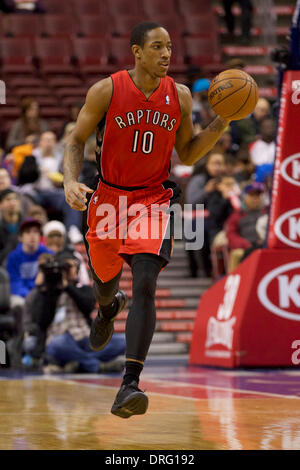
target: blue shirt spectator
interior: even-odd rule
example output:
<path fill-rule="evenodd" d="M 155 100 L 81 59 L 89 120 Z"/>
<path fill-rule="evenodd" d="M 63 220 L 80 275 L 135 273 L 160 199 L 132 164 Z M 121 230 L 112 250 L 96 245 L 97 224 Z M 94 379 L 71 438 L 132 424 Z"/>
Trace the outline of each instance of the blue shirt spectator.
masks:
<path fill-rule="evenodd" d="M 7 259 L 7 263 L 6 268 L 9 274 L 11 287 L 11 294 L 25 298 L 34 286 L 35 284 L 35 280 L 38 270 L 38 259 L 41 254 L 46 253 L 54 253 L 45 247 L 40 243 L 41 237 L 41 223 L 34 219 L 25 219 L 20 226 L 20 239 L 21 241 L 15 250 L 10 253 Z"/>

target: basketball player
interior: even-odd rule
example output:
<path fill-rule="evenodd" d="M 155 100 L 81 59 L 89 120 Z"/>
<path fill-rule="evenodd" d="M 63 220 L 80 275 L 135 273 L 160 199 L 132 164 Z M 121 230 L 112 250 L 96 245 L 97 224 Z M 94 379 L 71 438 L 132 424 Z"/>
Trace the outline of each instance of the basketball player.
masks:
<path fill-rule="evenodd" d="M 91 271 L 93 275 L 95 296 L 99 304 L 99 312 L 91 327 L 90 345 L 93 350 L 101 350 L 109 341 L 114 331 L 113 320 L 126 305 L 126 294 L 118 288 L 124 259 L 130 265 L 132 272 L 132 303 L 126 324 L 126 366 L 123 381 L 111 410 L 113 414 L 124 418 L 147 412 L 148 398 L 138 387 L 140 374 L 154 333 L 156 317 L 155 304 L 155 293 L 158 274 L 170 259 L 173 239 L 164 238 L 168 224 L 173 224 L 173 218 L 167 210 L 180 195 L 179 187 L 168 179 L 172 150 L 174 145 L 182 162 L 187 165 L 193 165 L 213 147 L 231 121 L 218 117 L 198 135 L 193 134 L 191 93 L 186 86 L 175 83 L 167 74 L 170 62 L 172 45 L 168 32 L 156 23 L 145 22 L 136 26 L 132 32 L 130 42 L 135 59 L 135 67 L 131 70 L 120 71 L 96 83 L 88 91 L 85 104 L 79 114 L 75 128 L 70 137 L 64 154 L 64 184 L 66 200 L 73 209 L 85 211 L 86 227 L 85 239 Z M 148 209 L 154 203 L 166 208 L 160 220 L 161 230 L 160 239 L 135 239 L 131 237 L 104 238 L 101 223 L 101 204 L 112 204 L 117 210 L 116 231 L 120 228 L 124 215 L 119 205 L 120 197 L 126 198 L 128 208 L 133 204 L 144 204 Z M 99 175 L 96 191 L 78 182 L 83 160 L 85 142 L 96 127 L 97 131 L 97 156 Z M 135 226 L 149 222 L 149 210 L 143 210 L 128 218 Z"/>

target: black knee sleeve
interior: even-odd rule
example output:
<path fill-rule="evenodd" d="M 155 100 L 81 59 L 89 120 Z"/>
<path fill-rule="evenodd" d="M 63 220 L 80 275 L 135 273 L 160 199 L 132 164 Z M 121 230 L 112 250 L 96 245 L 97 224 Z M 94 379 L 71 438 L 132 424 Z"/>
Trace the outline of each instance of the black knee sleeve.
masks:
<path fill-rule="evenodd" d="M 154 333 L 156 320 L 155 299 L 156 284 L 158 275 L 161 269 L 165 264 L 165 260 L 157 256 L 149 254 L 137 254 L 132 256 L 131 265 L 133 277 L 132 292 L 132 303 L 126 324 L 126 358 L 131 359 L 135 359 L 141 361 L 145 360 Z"/>

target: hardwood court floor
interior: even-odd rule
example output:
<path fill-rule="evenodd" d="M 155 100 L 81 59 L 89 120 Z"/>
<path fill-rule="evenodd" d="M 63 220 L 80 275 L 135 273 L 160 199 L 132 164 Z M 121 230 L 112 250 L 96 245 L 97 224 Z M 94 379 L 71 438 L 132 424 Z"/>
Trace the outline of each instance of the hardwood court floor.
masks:
<path fill-rule="evenodd" d="M 6 377 L 7 373 L 2 369 L 0 376 L 0 449 L 158 449 L 174 450 L 197 449 L 300 449 L 300 371 L 295 370 L 273 371 L 229 371 L 180 366 L 148 366 L 143 375 L 141 387 L 146 390 L 149 397 L 149 408 L 147 414 L 123 420 L 110 414 L 110 409 L 120 382 L 120 376 L 88 375 L 58 376 L 37 376 L 14 378 Z"/>

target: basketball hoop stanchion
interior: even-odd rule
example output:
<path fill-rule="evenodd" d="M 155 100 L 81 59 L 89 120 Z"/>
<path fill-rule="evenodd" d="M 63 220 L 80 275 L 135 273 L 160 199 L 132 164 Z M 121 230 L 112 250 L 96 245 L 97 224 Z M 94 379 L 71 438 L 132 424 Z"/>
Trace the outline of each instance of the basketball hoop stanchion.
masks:
<path fill-rule="evenodd" d="M 286 70 L 282 72 L 282 80 L 276 148 L 276 153 L 269 227 L 266 248 L 255 251 L 230 274 L 213 285 L 200 299 L 197 315 L 195 321 L 189 361 L 190 364 L 228 367 L 299 366 L 300 360 L 295 352 L 300 342 L 300 129 L 300 0 L 298 0 L 291 30 L 291 53 L 289 63 Z"/>

